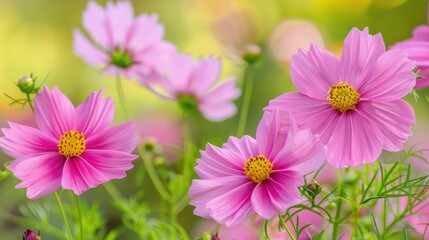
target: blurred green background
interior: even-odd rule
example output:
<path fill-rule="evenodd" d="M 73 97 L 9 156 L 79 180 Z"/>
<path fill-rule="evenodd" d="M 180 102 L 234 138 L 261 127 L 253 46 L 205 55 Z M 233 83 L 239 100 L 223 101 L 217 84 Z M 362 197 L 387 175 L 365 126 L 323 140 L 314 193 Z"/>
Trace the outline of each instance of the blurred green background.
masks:
<path fill-rule="evenodd" d="M 262 47 L 263 62 L 255 69 L 253 77 L 255 84 L 246 131 L 248 135 L 253 135 L 262 113 L 269 100 L 285 92 L 295 90 L 290 81 L 288 59 L 299 47 L 307 47 L 309 42 L 315 41 L 337 55 L 341 53 L 343 39 L 352 27 L 362 28 L 368 26 L 371 34 L 381 32 L 387 46 L 410 37 L 413 27 L 427 23 L 427 0 L 274 0 L 268 1 L 246 0 L 184 0 L 180 1 L 162 0 L 135 1 L 133 2 L 135 14 L 148 13 L 157 13 L 165 27 L 165 39 L 175 44 L 181 52 L 199 56 L 217 55 L 223 59 L 223 78 L 233 76 L 242 79 L 244 67 L 233 60 L 247 43 L 256 43 Z M 44 83 L 51 88 L 57 86 L 76 104 L 84 101 L 90 92 L 105 88 L 105 96 L 111 96 L 116 103 L 117 99 L 114 78 L 97 74 L 98 69 L 86 64 L 72 53 L 72 28 L 82 28 L 81 17 L 88 1 L 82 0 L 68 1 L 46 0 L 0 0 L 0 93 L 5 93 L 18 98 L 22 97 L 14 83 L 20 78 L 32 72 L 39 77 L 39 81 L 49 75 Z M 159 99 L 133 80 L 123 82 L 128 111 L 138 119 L 160 114 L 164 117 L 180 118 L 180 112 L 176 104 Z M 19 214 L 18 207 L 26 202 L 25 191 L 14 188 L 18 181 L 12 177 L 0 182 L 0 232 L 3 239 L 16 239 L 25 228 L 16 224 L 10 216 Z M 207 141 L 223 142 L 236 132 L 238 120 L 237 116 L 220 123 L 212 123 L 200 117 L 193 119 L 192 130 L 194 139 L 203 148 Z M 406 98 L 416 109 L 417 122 L 410 143 L 427 142 L 429 134 L 428 90 L 417 90 L 421 100 L 417 101 L 411 96 Z M 83 193 L 83 201 L 90 204 L 100 200 L 102 212 L 112 227 L 119 223 L 118 211 L 111 207 L 110 198 L 101 187 Z M 0 94 L 0 127 L 7 127 L 7 121 L 31 124 L 33 120 L 30 110 L 20 111 L 19 107 L 9 107 L 10 99 Z M 129 172 L 129 178 L 113 181 L 125 196 L 132 196 L 138 186 L 133 177 L 142 164 L 136 160 L 136 168 Z M 188 207 L 178 219 L 190 233 L 199 219 L 192 215 L 192 208 Z M 157 197 L 150 194 L 153 189 L 150 184 L 146 184 L 149 201 L 156 201 Z M 117 106 L 115 121 L 120 122 L 126 120 Z M 51 196 L 36 201 L 54 203 Z M 12 159 L 0 153 L 2 163 Z M 236 101 L 240 110 L 241 98 Z M 107 1 L 96 1 L 104 6 Z"/>

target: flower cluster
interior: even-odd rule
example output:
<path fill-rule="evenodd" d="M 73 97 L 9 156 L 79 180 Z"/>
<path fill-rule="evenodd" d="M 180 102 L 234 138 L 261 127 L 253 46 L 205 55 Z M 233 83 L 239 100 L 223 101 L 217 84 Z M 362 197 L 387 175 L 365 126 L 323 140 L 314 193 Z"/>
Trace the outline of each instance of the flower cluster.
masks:
<path fill-rule="evenodd" d="M 144 173 L 137 171 L 138 181 L 148 176 L 160 197 L 161 214 L 159 219 L 151 219 L 150 208 L 140 201 L 147 192 L 139 192 L 125 200 L 116 190 L 107 188 L 123 215 L 124 226 L 133 230 L 141 239 L 158 238 L 156 234 L 187 235 L 178 222 L 177 216 L 188 204 L 194 207 L 194 215 L 210 219 L 223 226 L 216 233 L 204 232 L 202 239 L 233 239 L 244 230 L 240 238 L 257 239 L 258 233 L 253 227 L 265 229 L 258 234 L 273 239 L 297 239 L 316 238 L 324 234 L 337 240 L 340 232 L 368 239 L 374 235 L 365 235 L 366 223 L 358 219 L 371 215 L 379 239 L 397 237 L 397 223 L 408 223 L 413 231 L 425 236 L 427 226 L 418 225 L 420 220 L 427 220 L 429 177 L 411 173 L 411 167 L 397 163 L 385 167 L 381 162 L 375 164 L 384 151 L 398 152 L 404 149 L 403 145 L 412 134 L 411 128 L 416 122 L 414 110 L 410 104 L 402 99 L 415 89 L 428 86 L 429 67 L 424 55 L 429 33 L 428 26 L 421 26 L 414 31 L 413 39 L 396 44 L 388 51 L 380 33 L 371 36 L 367 27 L 362 30 L 353 27 L 343 41 L 344 49 L 340 58 L 313 43 L 308 50 L 300 49 L 290 60 L 290 78 L 298 92 L 287 92 L 270 100 L 262 110 L 262 116 L 256 129 L 256 136 L 245 135 L 239 138 L 232 135 L 220 147 L 209 142 L 199 154 L 194 152 L 201 147 L 194 143 L 188 117 L 178 125 L 174 120 L 171 129 L 158 122 L 141 128 L 132 121 L 111 126 L 114 121 L 114 104 L 112 98 L 103 98 L 104 90 L 93 92 L 77 107 L 56 87 L 36 86 L 34 76 L 21 78 L 17 84 L 34 113 L 36 127 L 10 122 L 7 127 L 1 128 L 0 149 L 13 159 L 5 168 L 20 181 L 16 188 L 25 188 L 27 197 L 33 200 L 55 193 L 68 238 L 73 240 L 72 230 L 79 229 L 81 238 L 85 240 L 85 218 L 82 213 L 93 214 L 93 210 L 88 207 L 81 209 L 79 195 L 112 180 L 125 178 L 133 166 L 133 161 L 141 157 Z M 74 29 L 74 53 L 89 64 L 101 67 L 101 73 L 133 80 L 160 98 L 176 102 L 184 116 L 199 115 L 210 121 L 217 122 L 233 117 L 238 111 L 234 101 L 244 94 L 238 129 L 243 129 L 251 95 L 238 87 L 236 77 L 231 77 L 219 82 L 222 71 L 222 59 L 213 56 L 196 58 L 179 52 L 174 44 L 164 40 L 164 27 L 158 20 L 158 14 L 135 16 L 131 1 L 108 2 L 105 8 L 90 0 L 82 18 L 84 30 Z M 261 57 L 261 49 L 255 45 L 250 45 L 243 57 L 246 70 L 255 68 Z M 61 188 L 76 196 L 76 208 L 65 212 L 57 191 Z M 316 179 L 322 170 L 338 173 L 338 182 L 330 176 L 325 186 Z M 66 212 L 79 220 L 79 227 L 69 228 Z M 28 229 L 23 235 L 23 239 L 42 239 L 40 235 Z M 395 206 L 404 210 L 389 216 L 387 211 Z M 183 160 L 181 168 L 173 161 L 164 164 L 168 158 Z M 381 221 L 375 218 L 371 210 L 384 216 Z M 160 136 L 148 136 L 158 129 L 163 132 Z M 120 231 L 99 238 L 112 239 Z M 107 229 L 91 229 L 92 234 L 103 232 Z M 342 223 L 348 222 L 357 226 L 350 229 Z M 424 79 L 416 81 L 416 69 Z M 244 86 L 251 86 L 247 79 L 243 78 Z M 180 150 L 161 153 L 166 148 Z M 134 152 L 141 141 L 139 149 L 140 156 Z M 382 234 L 376 227 L 383 224 Z M 165 212 L 171 214 L 167 223 Z M 155 167 L 156 157 L 161 159 Z M 183 137 L 178 136 L 180 131 L 184 132 Z M 173 139 L 164 139 L 168 135 Z"/>
<path fill-rule="evenodd" d="M 102 73 L 136 79 L 150 90 L 164 98 L 177 101 L 185 112 L 191 112 L 202 113 L 205 118 L 214 121 L 220 121 L 233 116 L 236 112 L 236 108 L 232 101 L 239 97 L 241 92 L 236 86 L 234 78 L 230 78 L 221 85 L 214 88 L 221 72 L 221 60 L 212 58 L 194 60 L 192 56 L 178 53 L 174 45 L 163 40 L 164 29 L 162 25 L 158 23 L 158 15 L 147 16 L 145 13 L 133 19 L 133 7 L 129 1 L 120 1 L 116 3 L 109 2 L 105 10 L 95 2 L 90 1 L 83 15 L 83 25 L 93 40 L 92 44 L 79 29 L 74 31 L 74 51 L 76 55 L 84 59 L 88 64 L 102 66 Z"/>

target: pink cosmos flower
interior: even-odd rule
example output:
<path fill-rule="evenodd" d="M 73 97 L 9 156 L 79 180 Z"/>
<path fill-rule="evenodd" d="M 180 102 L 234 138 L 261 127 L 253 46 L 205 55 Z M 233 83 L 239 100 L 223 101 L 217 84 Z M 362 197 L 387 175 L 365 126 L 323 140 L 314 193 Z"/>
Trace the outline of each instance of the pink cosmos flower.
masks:
<path fill-rule="evenodd" d="M 37 94 L 34 101 L 35 109 L 35 117 L 38 129 L 10 122 L 9 127 L 1 129 L 4 134 L 0 139 L 0 146 L 6 154 L 16 159 L 8 167 L 21 182 L 15 187 L 20 188 L 27 188 L 27 198 L 36 199 L 50 194 L 60 187 L 73 190 L 75 194 L 79 195 L 88 189 L 93 188 L 112 179 L 120 179 L 126 176 L 125 172 L 133 167 L 131 162 L 138 157 L 130 153 L 136 146 L 139 140 L 134 134 L 139 128 L 130 122 L 111 127 L 109 127 L 113 120 L 114 109 L 112 99 L 102 99 L 103 91 L 91 94 L 86 101 L 75 108 L 67 97 L 56 88 L 51 91 L 46 86 L 42 92 Z"/>
<path fill-rule="evenodd" d="M 138 74 L 148 76 L 157 73 L 157 66 L 166 59 L 171 51 L 175 52 L 175 47 L 171 44 L 163 41 L 164 30 L 162 25 L 158 23 L 158 16 L 142 14 L 134 18 L 134 11 L 130 1 L 119 1 L 115 4 L 109 1 L 105 10 L 98 4 L 94 1 L 90 1 L 83 15 L 83 23 L 84 27 L 94 42 L 92 44 L 79 29 L 74 29 L 74 51 L 76 55 L 80 57 L 89 64 L 104 67 L 102 72 L 113 75 L 121 75 L 128 78 L 136 77 Z"/>
<path fill-rule="evenodd" d="M 363 31 L 353 28 L 344 41 L 344 51 L 339 60 L 329 52 L 312 45 L 309 51 L 300 50 L 292 59 L 291 66 L 291 78 L 299 93 L 286 93 L 270 101 L 269 105 L 264 110 L 269 112 L 279 108 L 283 111 L 291 112 L 298 125 L 306 128 L 310 128 L 313 132 L 321 135 L 321 141 L 327 145 L 327 158 L 330 163 L 337 168 L 351 167 L 375 161 L 381 153 L 382 149 L 390 151 L 400 151 L 403 144 L 411 134 L 411 127 L 415 122 L 414 112 L 411 106 L 401 98 L 408 94 L 413 88 L 415 84 L 414 63 L 407 58 L 405 50 L 394 50 L 386 51 L 381 34 L 373 36 L 368 34 L 367 27 Z"/>
<path fill-rule="evenodd" d="M 393 49 L 405 49 L 407 52 L 409 58 L 416 61 L 417 67 L 420 71 L 422 78 L 417 81 L 415 88 L 424 88 L 429 86 L 429 26 L 425 25 L 421 25 L 414 29 L 412 37 L 402 42 L 397 43 L 390 48 Z M 428 15 L 429 18 L 429 12 Z"/>
<path fill-rule="evenodd" d="M 201 58 L 196 61 L 192 56 L 181 54 L 172 54 L 168 63 L 163 67 L 165 76 L 150 81 L 140 78 L 142 84 L 147 87 L 156 94 L 166 99 L 177 101 L 182 109 L 187 112 L 199 111 L 206 118 L 212 121 L 221 121 L 232 116 L 236 113 L 236 106 L 231 102 L 239 97 L 241 93 L 240 89 L 236 87 L 236 82 L 235 78 L 230 78 L 226 80 L 219 86 L 213 87 L 220 76 L 221 70 L 221 60 L 211 57 L 205 59 Z"/>
<path fill-rule="evenodd" d="M 257 129 L 256 140 L 247 135 L 239 139 L 232 136 L 221 148 L 208 144 L 206 150 L 201 152 L 201 158 L 197 160 L 198 165 L 194 168 L 200 178 L 193 181 L 188 194 L 194 199 L 189 203 L 196 207 L 193 214 L 206 218 L 212 218 L 217 222 L 230 227 L 244 222 L 249 214 L 254 213 L 266 219 L 270 219 L 279 213 L 284 213 L 287 208 L 301 201 L 301 197 L 298 187 L 304 184 L 303 175 L 317 168 L 325 160 L 325 146 L 319 142 L 319 137 L 311 134 L 310 129 L 298 130 L 293 120 L 288 124 L 280 122 L 280 111 L 274 111 L 265 113 Z"/>

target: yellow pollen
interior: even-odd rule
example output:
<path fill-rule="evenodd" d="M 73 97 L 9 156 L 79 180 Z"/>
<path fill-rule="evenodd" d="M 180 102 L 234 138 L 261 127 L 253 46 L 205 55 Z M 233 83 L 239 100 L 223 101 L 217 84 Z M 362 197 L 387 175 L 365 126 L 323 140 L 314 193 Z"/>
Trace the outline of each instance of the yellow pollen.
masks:
<path fill-rule="evenodd" d="M 58 144 L 58 149 L 59 153 L 68 158 L 69 157 L 75 157 L 79 156 L 85 151 L 86 147 L 86 143 L 85 139 L 84 134 L 76 130 L 71 130 L 69 131 L 64 133 L 60 138 Z"/>
<path fill-rule="evenodd" d="M 352 86 L 351 87 L 347 81 L 343 82 L 340 82 L 331 87 L 330 88 L 328 92 L 329 96 L 328 95 L 327 101 L 329 102 L 333 109 L 337 110 L 343 113 L 347 111 L 356 109 L 357 104 L 360 99 L 360 95 Z"/>
<path fill-rule="evenodd" d="M 265 180 L 267 180 L 272 172 L 273 165 L 272 164 L 264 155 L 258 155 L 254 158 L 250 158 L 245 162 L 244 167 L 244 171 L 247 177 L 251 180 L 256 183 L 259 183 Z"/>

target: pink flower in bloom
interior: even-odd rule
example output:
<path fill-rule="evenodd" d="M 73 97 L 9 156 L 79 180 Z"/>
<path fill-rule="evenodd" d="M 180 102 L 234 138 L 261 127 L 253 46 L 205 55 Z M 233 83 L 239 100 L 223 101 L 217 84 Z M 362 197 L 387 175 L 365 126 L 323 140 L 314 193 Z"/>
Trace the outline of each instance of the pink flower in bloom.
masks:
<path fill-rule="evenodd" d="M 212 121 L 221 121 L 232 116 L 236 113 L 236 106 L 231 102 L 239 97 L 241 93 L 240 89 L 236 87 L 236 82 L 235 78 L 229 78 L 217 87 L 213 87 L 220 75 L 221 71 L 221 60 L 211 57 L 205 59 L 201 58 L 196 61 L 192 56 L 181 54 L 172 54 L 169 62 L 163 67 L 165 76 L 149 81 L 140 78 L 141 83 L 160 96 L 170 100 L 177 101 L 183 110 L 189 112 L 196 111 L 201 112 L 204 117 Z"/>
<path fill-rule="evenodd" d="M 411 38 L 402 42 L 397 43 L 390 48 L 395 49 L 405 49 L 408 54 L 408 58 L 416 61 L 417 67 L 420 71 L 421 78 L 416 83 L 416 88 L 424 88 L 429 86 L 429 26 L 425 25 L 421 25 L 414 29 L 413 34 Z"/>
<path fill-rule="evenodd" d="M 194 199 L 189 203 L 196 207 L 193 214 L 207 218 L 212 218 L 217 222 L 231 227 L 244 222 L 249 214 L 254 213 L 268 220 L 279 213 L 284 213 L 287 208 L 301 201 L 301 196 L 298 187 L 304 184 L 303 175 L 308 173 L 317 168 L 325 160 L 325 146 L 319 142 L 319 137 L 312 134 L 309 129 L 298 130 L 293 120 L 288 124 L 280 122 L 281 115 L 279 111 L 265 113 L 257 129 L 256 140 L 247 135 L 241 138 L 231 137 L 221 148 L 208 144 L 205 151 L 201 151 L 201 158 L 197 160 L 198 164 L 195 169 L 200 179 L 193 181 L 188 194 Z"/>
<path fill-rule="evenodd" d="M 129 1 L 119 1 L 115 4 L 109 1 L 105 10 L 98 4 L 94 1 L 90 1 L 83 15 L 83 25 L 95 44 L 91 43 L 80 30 L 74 29 L 74 52 L 90 65 L 103 66 L 102 72 L 113 75 L 122 75 L 128 78 L 136 77 L 138 74 L 148 76 L 157 73 L 157 66 L 168 58 L 169 52 L 175 51 L 175 47 L 171 44 L 163 41 L 164 30 L 162 25 L 158 23 L 158 16 L 142 14 L 135 18 L 132 5 Z"/>
<path fill-rule="evenodd" d="M 109 127 L 113 120 L 114 109 L 112 99 L 102 99 L 103 91 L 91 94 L 86 101 L 75 108 L 67 97 L 55 87 L 52 91 L 45 87 L 42 92 L 37 94 L 34 102 L 35 108 L 35 118 L 39 129 L 34 128 L 14 123 L 9 123 L 10 128 L 1 129 L 4 134 L 0 139 L 0 146 L 4 152 L 15 159 L 8 167 L 21 182 L 16 188 L 27 188 L 27 198 L 36 199 L 50 194 L 60 187 L 73 190 L 75 194 L 79 195 L 90 188 L 93 188 L 112 179 L 120 179 L 126 176 L 125 172 L 133 167 L 131 162 L 138 157 L 130 153 L 136 146 L 139 140 L 134 134 L 139 128 L 130 122 L 111 127 Z"/>
<path fill-rule="evenodd" d="M 413 88 L 415 84 L 414 63 L 407 58 L 405 50 L 394 50 L 386 51 L 381 34 L 369 35 L 366 27 L 362 32 L 355 28 L 350 31 L 344 42 L 344 51 L 339 60 L 329 52 L 312 45 L 309 51 L 300 50 L 292 59 L 290 72 L 291 78 L 299 93 L 286 93 L 270 101 L 269 105 L 264 110 L 268 112 L 278 108 L 291 113 L 299 126 L 311 128 L 313 132 L 321 135 L 321 141 L 327 145 L 327 158 L 330 163 L 337 168 L 351 167 L 375 161 L 381 153 L 382 149 L 390 151 L 401 151 L 402 143 L 406 141 L 411 134 L 411 127 L 415 122 L 414 112 L 411 106 L 401 98 L 408 94 Z"/>

